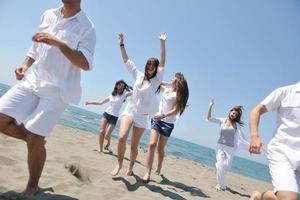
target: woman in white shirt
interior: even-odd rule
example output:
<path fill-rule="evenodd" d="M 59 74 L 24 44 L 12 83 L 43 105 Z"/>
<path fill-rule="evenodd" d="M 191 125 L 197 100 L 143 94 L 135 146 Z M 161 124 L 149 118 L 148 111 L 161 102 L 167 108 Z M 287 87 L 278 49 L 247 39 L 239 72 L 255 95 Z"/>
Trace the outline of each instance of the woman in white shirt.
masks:
<path fill-rule="evenodd" d="M 103 153 L 103 148 L 104 138 L 107 139 L 107 143 L 105 147 L 108 151 L 108 147 L 110 146 L 111 134 L 114 129 L 117 122 L 120 110 L 123 104 L 128 96 L 132 95 L 131 87 L 127 85 L 125 81 L 121 80 L 120 80 L 115 83 L 115 84 L 114 88 L 112 92 L 108 97 L 104 99 L 99 101 L 89 102 L 88 101 L 84 104 L 89 105 L 101 105 L 109 102 L 109 105 L 104 112 L 100 122 L 100 127 L 101 127 L 99 135 L 99 147 L 98 151 Z"/>
<path fill-rule="evenodd" d="M 158 164 L 156 172 L 158 176 L 161 170 L 164 156 L 164 148 L 169 138 L 174 127 L 174 124 L 179 116 L 182 114 L 185 109 L 188 99 L 189 95 L 189 91 L 187 82 L 184 76 L 180 73 L 176 73 L 175 76 L 170 83 L 162 83 L 159 89 L 163 93 L 160 101 L 159 110 L 151 121 L 151 134 L 148 148 L 146 165 L 147 171 L 143 178 L 143 182 L 148 182 L 150 179 L 151 172 L 156 146 L 158 147 Z M 165 88 L 164 86 L 170 86 L 170 89 Z"/>
<path fill-rule="evenodd" d="M 126 149 L 126 142 L 129 131 L 133 126 L 131 142 L 130 163 L 126 175 L 131 175 L 134 164 L 137 157 L 138 151 L 138 145 L 141 137 L 144 131 L 147 126 L 148 118 L 154 115 L 158 107 L 156 98 L 155 93 L 163 78 L 163 75 L 165 63 L 165 42 L 167 38 L 166 32 L 160 35 L 161 47 L 161 56 L 160 61 L 155 58 L 151 58 L 147 60 L 144 73 L 137 69 L 135 65 L 128 57 L 125 49 L 124 42 L 124 38 L 123 33 L 119 34 L 121 53 L 123 60 L 126 65 L 128 70 L 133 76 L 135 80 L 133 87 L 133 93 L 131 102 L 128 103 L 126 108 L 122 114 L 119 136 L 118 145 L 118 163 L 111 173 L 114 176 L 118 174 L 123 164 L 123 160 Z"/>
<path fill-rule="evenodd" d="M 216 123 L 220 125 L 220 136 L 218 140 L 216 154 L 216 158 L 217 162 L 216 163 L 217 177 L 217 181 L 216 190 L 225 190 L 226 188 L 225 181 L 224 183 L 225 174 L 230 170 L 233 158 L 236 150 L 242 145 L 249 147 L 249 143 L 245 139 L 241 130 L 241 128 L 244 124 L 241 119 L 242 115 L 242 111 L 243 107 L 241 106 L 236 106 L 232 108 L 226 118 L 217 118 L 211 117 L 211 111 L 214 104 L 214 100 L 210 100 L 207 118 L 208 121 Z"/>

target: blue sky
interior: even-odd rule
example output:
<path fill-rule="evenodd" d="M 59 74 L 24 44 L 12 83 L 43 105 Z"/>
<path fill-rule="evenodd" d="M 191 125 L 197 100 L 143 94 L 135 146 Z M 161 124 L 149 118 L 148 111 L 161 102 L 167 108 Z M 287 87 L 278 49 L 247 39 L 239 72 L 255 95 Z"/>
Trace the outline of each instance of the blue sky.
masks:
<path fill-rule="evenodd" d="M 147 58 L 152 56 L 159 57 L 160 48 L 159 37 L 160 32 L 168 32 L 165 80 L 170 80 L 175 72 L 183 72 L 188 81 L 190 90 L 189 106 L 183 115 L 174 131 L 173 136 L 209 147 L 214 148 L 218 137 L 218 127 L 214 124 L 205 121 L 208 103 L 211 97 L 215 99 L 214 116 L 227 116 L 229 109 L 235 105 L 243 105 L 245 109 L 244 120 L 246 124 L 244 132 L 249 137 L 248 121 L 250 110 L 275 88 L 294 83 L 299 82 L 300 44 L 300 2 L 296 0 L 200 0 L 128 0 L 124 1 L 118 0 L 105 1 L 101 0 L 82 0 L 82 7 L 85 12 L 95 24 L 97 35 L 97 42 L 94 60 L 94 71 L 82 73 L 82 82 L 83 94 L 80 106 L 82 107 L 85 100 L 101 99 L 109 95 L 116 80 L 123 79 L 132 84 L 133 80 L 123 65 L 118 44 L 118 33 L 123 32 L 125 36 L 125 44 L 129 56 L 142 71 Z M 33 0 L 22 1 L 10 0 L 0 0 L 1 49 L 0 76 L 0 81 L 13 86 L 16 82 L 13 71 L 24 60 L 26 52 L 32 43 L 31 37 L 36 31 L 41 14 L 48 8 L 57 7 L 62 3 L 58 0 L 47 1 Z M 275 125 L 275 115 L 270 113 L 262 118 L 260 131 L 265 144 L 269 141 L 272 136 Z M 107 106 L 89 107 L 92 111 L 102 113 Z M 261 162 L 265 162 L 265 156 L 255 156 L 251 159 L 256 159 Z M 249 157 L 244 151 L 241 155 Z"/>

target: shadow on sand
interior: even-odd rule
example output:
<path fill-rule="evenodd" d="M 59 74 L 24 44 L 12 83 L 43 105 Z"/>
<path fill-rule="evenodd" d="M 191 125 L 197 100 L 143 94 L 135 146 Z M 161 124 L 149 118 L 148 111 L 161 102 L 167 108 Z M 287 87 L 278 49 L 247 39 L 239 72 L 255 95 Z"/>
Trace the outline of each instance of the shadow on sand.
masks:
<path fill-rule="evenodd" d="M 156 181 L 151 181 L 148 183 L 143 182 L 143 180 L 138 176 L 134 174 L 133 176 L 136 180 L 137 181 L 133 184 L 132 184 L 124 178 L 122 177 L 113 177 L 112 179 L 116 181 L 122 181 L 125 185 L 128 191 L 132 192 L 136 191 L 139 187 L 145 187 L 151 191 L 154 192 L 159 193 L 164 196 L 173 199 L 179 200 L 183 200 L 187 199 L 176 193 L 183 191 L 177 191 L 177 189 L 181 189 L 185 192 L 189 192 L 192 196 L 196 196 L 208 198 L 210 197 L 205 194 L 199 189 L 195 187 L 191 186 L 187 186 L 183 183 L 175 182 L 170 181 L 163 176 L 164 178 L 160 183 L 154 182 Z M 159 184 L 168 185 L 174 187 L 172 188 L 167 188 L 174 190 L 174 192 L 169 190 L 164 189 L 161 187 L 156 185 L 148 184 L 152 182 Z"/>
<path fill-rule="evenodd" d="M 40 188 L 38 192 L 32 197 L 25 197 L 21 195 L 21 194 L 14 191 L 10 191 L 3 193 L 0 192 L 0 200 L 79 200 L 79 199 L 68 196 L 56 194 L 48 193 L 50 192 L 54 192 L 53 188 Z"/>

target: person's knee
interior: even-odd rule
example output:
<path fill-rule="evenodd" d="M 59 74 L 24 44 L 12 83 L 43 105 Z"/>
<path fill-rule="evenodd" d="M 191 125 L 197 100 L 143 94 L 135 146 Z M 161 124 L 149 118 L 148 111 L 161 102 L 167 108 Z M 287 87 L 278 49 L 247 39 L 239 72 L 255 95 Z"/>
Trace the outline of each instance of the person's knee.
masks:
<path fill-rule="evenodd" d="M 138 152 L 138 148 L 136 146 L 132 145 L 131 146 L 131 152 L 133 153 L 137 153 Z"/>
<path fill-rule="evenodd" d="M 156 143 L 150 143 L 149 146 L 149 150 L 154 151 L 156 147 Z"/>
<path fill-rule="evenodd" d="M 105 134 L 105 129 L 100 129 L 100 135 L 104 136 Z"/>
<path fill-rule="evenodd" d="M 160 147 L 159 146 L 157 150 L 159 154 L 164 155 L 164 148 Z"/>
<path fill-rule="evenodd" d="M 27 135 L 26 140 L 28 149 L 43 148 L 44 148 L 46 142 L 45 141 L 45 137 L 43 136 L 38 135 L 31 133 L 27 133 Z"/>

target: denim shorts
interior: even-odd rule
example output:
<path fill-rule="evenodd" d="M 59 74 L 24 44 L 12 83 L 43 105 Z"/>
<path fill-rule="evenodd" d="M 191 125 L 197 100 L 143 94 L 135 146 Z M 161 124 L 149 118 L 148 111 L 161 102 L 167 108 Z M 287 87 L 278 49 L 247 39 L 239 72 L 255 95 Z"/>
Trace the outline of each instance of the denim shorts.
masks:
<path fill-rule="evenodd" d="M 167 137 L 169 137 L 170 136 L 172 131 L 174 127 L 174 124 L 173 123 L 169 123 L 162 121 L 158 121 L 151 119 L 151 129 L 154 129 L 158 131 L 160 135 L 161 134 Z"/>
<path fill-rule="evenodd" d="M 109 124 L 116 125 L 118 118 L 118 117 L 111 115 L 105 112 L 103 113 L 103 117 L 107 120 Z"/>

